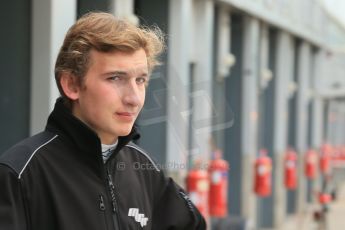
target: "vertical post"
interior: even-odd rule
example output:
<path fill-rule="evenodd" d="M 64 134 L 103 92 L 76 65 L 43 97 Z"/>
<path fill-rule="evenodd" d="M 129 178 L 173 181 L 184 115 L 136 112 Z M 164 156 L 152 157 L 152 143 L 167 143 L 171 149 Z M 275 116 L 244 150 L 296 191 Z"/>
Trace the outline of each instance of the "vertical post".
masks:
<path fill-rule="evenodd" d="M 76 18 L 76 0 L 32 0 L 32 52 L 31 57 L 32 61 L 31 66 L 31 74 L 32 78 L 31 83 L 31 97 L 30 130 L 31 135 L 35 134 L 43 129 L 47 118 L 54 105 L 55 101 L 59 94 L 54 77 L 54 68 L 56 59 L 59 49 L 61 46 L 65 35 L 68 29 L 74 22 Z"/>
<path fill-rule="evenodd" d="M 188 151 L 188 119 L 189 105 L 188 100 L 189 92 L 190 52 L 190 41 L 189 41 L 191 26 L 190 16 L 192 5 L 192 0 L 170 0 L 169 5 L 169 33 L 168 45 L 169 49 L 168 58 L 168 76 L 169 88 L 167 94 L 167 102 L 168 106 L 167 111 L 167 163 L 176 163 L 186 165 Z M 185 171 L 177 168 L 168 168 L 167 170 L 169 174 L 177 179 L 182 178 Z"/>
<path fill-rule="evenodd" d="M 319 92 L 322 86 L 319 85 L 320 80 L 322 77 L 324 52 L 322 50 L 318 50 L 315 54 L 314 59 L 314 76 L 312 76 L 311 84 L 311 88 L 313 92 L 313 95 L 311 103 L 312 103 L 312 115 L 313 117 L 311 131 L 311 140 L 312 146 L 314 149 L 318 149 L 321 145 L 323 140 L 322 139 L 323 127 L 322 122 L 323 124 L 323 100 L 321 96 L 320 96 L 318 92 Z"/>
<path fill-rule="evenodd" d="M 341 123 L 340 130 L 341 128 L 340 144 L 343 146 L 345 146 L 345 98 L 343 98 L 340 103 L 341 111 L 340 117 L 341 119 Z"/>
<path fill-rule="evenodd" d="M 266 104 L 268 104 L 266 99 L 271 90 L 270 82 L 272 78 L 272 73 L 270 63 L 270 48 L 273 41 L 270 41 L 270 37 L 269 28 L 267 24 L 261 22 L 260 31 L 260 38 L 259 45 L 260 43 L 259 66 L 259 75 L 257 83 L 259 89 L 258 94 L 259 97 L 258 102 L 258 119 L 259 119 L 257 131 L 257 143 L 258 145 L 255 153 L 254 153 L 252 163 L 257 155 L 258 155 L 259 149 L 264 148 L 262 147 L 268 148 L 266 139 L 270 139 L 271 130 L 265 119 L 271 119 L 271 113 L 266 114 L 268 110 Z M 259 228 L 265 226 L 265 215 L 269 216 L 269 213 L 262 213 L 261 211 L 265 205 L 264 200 L 257 196 L 255 222 Z M 255 164 L 252 164 L 251 167 Z M 253 187 L 253 181 L 252 184 Z"/>
<path fill-rule="evenodd" d="M 212 50 L 213 46 L 214 8 L 214 1 L 208 0 L 199 0 L 194 2 L 194 9 L 193 38 L 192 55 L 195 65 L 194 82 L 190 82 L 193 86 L 193 91 L 191 95 L 193 102 L 193 111 L 192 130 L 193 138 L 195 141 L 195 147 L 194 155 L 202 154 L 205 163 L 209 158 L 210 154 L 210 139 L 212 120 L 212 111 L 213 107 L 211 87 L 212 87 L 212 68 L 213 54 Z"/>
<path fill-rule="evenodd" d="M 339 133 L 339 105 L 337 100 L 335 99 L 331 99 L 329 105 L 329 133 L 329 143 L 334 146 L 337 145 L 337 141 Z"/>
<path fill-rule="evenodd" d="M 308 125 L 307 121 L 308 103 L 308 84 L 310 76 L 310 59 L 311 53 L 310 46 L 307 42 L 302 42 L 298 49 L 299 62 L 298 63 L 297 79 L 298 85 L 296 109 L 297 116 L 296 125 L 296 131 L 295 135 L 296 141 L 296 147 L 298 155 L 298 171 L 303 171 L 303 153 L 305 153 L 307 146 L 307 135 Z M 299 212 L 303 211 L 305 202 L 306 186 L 306 182 L 303 176 L 299 181 L 298 179 L 297 202 L 297 211 Z"/>
<path fill-rule="evenodd" d="M 284 220 L 286 207 L 286 190 L 284 186 L 284 155 L 287 148 L 287 134 L 288 112 L 288 86 L 292 76 L 294 49 L 293 42 L 291 36 L 285 32 L 281 31 L 277 34 L 276 59 L 276 66 L 275 68 L 276 72 L 274 90 L 274 116 L 273 123 L 274 121 L 273 131 L 274 135 L 273 142 L 273 188 L 273 223 L 273 227 L 278 228 L 282 225 Z"/>
<path fill-rule="evenodd" d="M 241 214 L 247 218 L 254 221 L 256 206 L 256 201 L 255 196 L 252 191 L 253 185 L 253 163 L 257 150 L 257 129 L 258 124 L 257 120 L 258 116 L 258 85 L 259 71 L 258 69 L 259 65 L 258 61 L 259 51 L 260 25 L 258 20 L 248 16 L 244 16 L 244 35 L 243 56 L 242 63 L 243 61 L 242 72 L 242 87 L 241 130 L 242 128 L 241 137 L 241 150 L 242 148 L 241 157 L 242 171 L 241 171 L 243 183 L 241 189 Z"/>
<path fill-rule="evenodd" d="M 215 106 L 216 111 L 213 116 L 213 128 L 212 132 L 214 137 L 215 145 L 223 150 L 224 150 L 225 146 L 225 139 L 224 137 L 226 128 L 229 128 L 231 122 L 226 120 L 227 115 L 226 114 L 228 106 L 228 102 L 226 100 L 225 89 L 226 91 L 225 79 L 229 77 L 230 73 L 230 68 L 233 63 L 227 62 L 230 53 L 231 33 L 231 25 L 230 12 L 228 8 L 221 5 L 217 6 L 216 21 L 216 40 L 214 43 L 214 48 L 217 55 L 215 58 L 217 67 L 214 70 L 215 77 L 213 80 L 213 95 Z M 234 56 L 233 61 L 234 63 Z"/>
<path fill-rule="evenodd" d="M 324 54 L 324 50 L 319 50 L 315 52 L 314 61 L 314 76 L 312 76 L 311 87 L 313 92 L 313 97 L 311 98 L 312 108 L 312 121 L 310 129 L 311 131 L 311 145 L 310 147 L 317 151 L 321 146 L 323 142 L 324 124 L 324 102 L 323 98 L 319 94 L 319 90 L 320 92 L 322 86 L 320 84 L 322 77 L 323 72 Z M 321 181 L 318 179 L 313 181 L 312 188 L 313 191 L 317 191 L 321 186 Z M 299 172 L 299 178 L 305 178 L 303 172 Z M 312 195 L 311 200 L 314 201 L 318 198 Z"/>
<path fill-rule="evenodd" d="M 345 146 L 345 99 L 344 97 L 341 101 L 341 114 L 340 116 L 342 120 L 341 121 L 341 127 L 340 127 L 342 131 L 341 136 L 341 145 Z"/>
<path fill-rule="evenodd" d="M 229 174 L 229 180 L 233 186 L 229 186 L 228 194 L 229 202 L 229 211 L 230 215 L 242 215 L 242 184 L 247 182 L 243 179 L 242 168 L 242 155 L 241 142 L 242 134 L 241 136 L 242 129 L 241 125 L 243 100 L 242 86 L 243 79 L 242 77 L 244 54 L 243 50 L 244 46 L 244 19 L 242 15 L 232 14 L 231 17 L 231 38 L 230 42 L 231 52 L 236 58 L 236 64 L 231 68 L 231 76 L 224 78 L 225 98 L 226 103 L 231 106 L 231 111 L 225 111 L 225 119 L 234 119 L 234 125 L 230 128 L 225 129 L 224 136 L 224 158 L 230 162 L 231 166 L 231 171 Z M 232 117 L 234 113 L 234 117 Z"/>
<path fill-rule="evenodd" d="M 137 16 L 134 13 L 134 0 L 111 0 L 110 8 L 110 12 L 111 12 L 116 16 L 128 20 L 137 25 L 139 24 L 139 20 Z"/>

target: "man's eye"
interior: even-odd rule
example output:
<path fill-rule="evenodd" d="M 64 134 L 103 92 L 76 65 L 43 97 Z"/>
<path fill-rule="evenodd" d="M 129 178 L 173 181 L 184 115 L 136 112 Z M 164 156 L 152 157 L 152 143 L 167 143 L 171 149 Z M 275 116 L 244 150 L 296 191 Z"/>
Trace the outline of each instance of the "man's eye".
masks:
<path fill-rule="evenodd" d="M 112 76 L 107 78 L 108 80 L 113 81 L 119 80 L 122 78 L 119 76 Z"/>
<path fill-rule="evenodd" d="M 141 78 L 137 78 L 136 81 L 141 84 L 148 82 L 146 81 L 148 80 L 144 77 L 139 77 Z"/>

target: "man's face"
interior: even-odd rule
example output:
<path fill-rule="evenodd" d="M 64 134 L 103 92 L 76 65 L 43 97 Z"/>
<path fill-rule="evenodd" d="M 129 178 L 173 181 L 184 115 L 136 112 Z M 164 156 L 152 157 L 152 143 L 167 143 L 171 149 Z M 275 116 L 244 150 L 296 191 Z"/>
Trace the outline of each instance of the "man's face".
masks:
<path fill-rule="evenodd" d="M 78 91 L 78 97 L 73 104 L 73 114 L 85 123 L 97 133 L 103 144 L 109 144 L 114 143 L 119 136 L 125 136 L 129 134 L 138 115 L 144 103 L 145 97 L 145 89 L 149 78 L 148 73 L 147 59 L 145 50 L 141 49 L 131 53 L 126 53 L 117 51 L 110 53 L 103 53 L 93 50 L 90 53 L 90 66 Z"/>

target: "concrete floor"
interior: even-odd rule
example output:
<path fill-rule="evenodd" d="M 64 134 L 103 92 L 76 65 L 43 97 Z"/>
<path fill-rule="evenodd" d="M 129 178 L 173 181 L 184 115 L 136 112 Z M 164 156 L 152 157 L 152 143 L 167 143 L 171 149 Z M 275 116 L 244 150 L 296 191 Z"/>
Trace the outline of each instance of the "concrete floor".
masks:
<path fill-rule="evenodd" d="M 331 203 L 329 207 L 329 211 L 326 217 L 326 226 L 322 226 L 316 222 L 313 218 L 313 214 L 315 210 L 320 210 L 320 206 L 317 204 L 308 206 L 304 213 L 302 213 L 299 215 L 289 217 L 281 230 L 345 230 L 345 183 L 342 183 L 339 188 L 337 195 L 337 199 Z"/>

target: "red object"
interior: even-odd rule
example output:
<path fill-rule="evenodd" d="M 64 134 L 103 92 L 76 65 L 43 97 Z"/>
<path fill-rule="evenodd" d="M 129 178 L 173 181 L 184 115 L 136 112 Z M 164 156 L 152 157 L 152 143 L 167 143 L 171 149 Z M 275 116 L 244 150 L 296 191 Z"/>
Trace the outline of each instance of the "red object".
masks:
<path fill-rule="evenodd" d="M 198 169 L 194 169 L 190 171 L 189 172 L 186 179 L 187 185 L 187 189 L 189 196 L 191 200 L 198 209 L 205 219 L 208 219 L 209 213 L 208 201 L 209 193 L 209 176 L 207 171 L 206 170 Z"/>
<path fill-rule="evenodd" d="M 210 162 L 209 170 L 210 180 L 209 208 L 210 216 L 215 217 L 224 217 L 228 214 L 227 205 L 227 200 L 228 178 L 229 163 L 221 158 L 221 152 L 215 152 L 215 159 Z"/>
<path fill-rule="evenodd" d="M 260 151 L 260 155 L 255 162 L 255 177 L 254 189 L 255 193 L 259 196 L 265 197 L 271 195 L 272 186 L 271 184 L 272 164 L 271 158 L 267 156 L 267 150 L 263 149 L 261 150 Z"/>
<path fill-rule="evenodd" d="M 332 198 L 330 194 L 326 193 L 320 193 L 319 196 L 319 203 L 322 204 L 327 204 L 331 202 L 332 200 Z"/>
<path fill-rule="evenodd" d="M 342 146 L 340 146 L 332 148 L 332 152 L 331 163 L 332 167 L 339 167 L 341 168 L 345 166 L 344 150 Z"/>
<path fill-rule="evenodd" d="M 326 144 L 324 144 L 321 148 L 320 165 L 320 171 L 324 174 L 329 174 L 330 172 L 330 162 L 331 154 L 332 150 L 330 145 Z"/>
<path fill-rule="evenodd" d="M 305 157 L 305 174 L 308 179 L 314 179 L 316 178 L 317 162 L 317 154 L 313 149 L 309 149 L 306 154 Z"/>
<path fill-rule="evenodd" d="M 288 149 L 285 156 L 285 178 L 284 183 L 286 188 L 292 190 L 296 189 L 297 185 L 297 155 L 295 151 L 291 149 Z"/>

